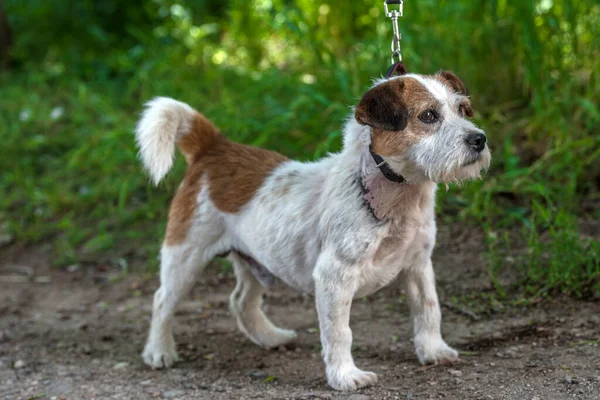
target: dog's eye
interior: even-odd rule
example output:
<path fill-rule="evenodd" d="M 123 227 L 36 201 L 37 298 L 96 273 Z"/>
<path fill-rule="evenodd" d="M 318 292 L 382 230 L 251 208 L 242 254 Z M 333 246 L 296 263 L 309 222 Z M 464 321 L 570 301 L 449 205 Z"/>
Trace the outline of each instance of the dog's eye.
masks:
<path fill-rule="evenodd" d="M 437 113 L 433 110 L 429 109 L 420 114 L 418 117 L 422 122 L 430 124 L 436 122 L 439 118 Z"/>

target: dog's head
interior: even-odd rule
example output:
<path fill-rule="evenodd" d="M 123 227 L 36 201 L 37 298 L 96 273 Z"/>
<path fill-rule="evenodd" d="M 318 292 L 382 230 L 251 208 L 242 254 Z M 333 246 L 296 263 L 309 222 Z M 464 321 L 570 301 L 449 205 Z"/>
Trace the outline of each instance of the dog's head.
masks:
<path fill-rule="evenodd" d="M 373 151 L 381 156 L 394 171 L 405 176 L 410 181 L 418 181 L 426 179 L 436 182 L 450 182 L 479 177 L 482 169 L 486 169 L 489 165 L 491 157 L 484 132 L 467 119 L 473 116 L 473 110 L 464 85 L 456 75 L 448 71 L 443 71 L 433 76 L 424 76 L 411 74 L 380 81 L 364 95 L 355 111 L 355 117 L 358 123 L 371 126 L 371 142 Z"/>

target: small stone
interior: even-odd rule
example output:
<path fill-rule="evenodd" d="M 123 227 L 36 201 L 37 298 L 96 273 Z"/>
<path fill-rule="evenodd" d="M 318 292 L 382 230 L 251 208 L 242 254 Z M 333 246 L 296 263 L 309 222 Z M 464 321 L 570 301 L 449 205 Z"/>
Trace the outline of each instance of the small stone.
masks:
<path fill-rule="evenodd" d="M 370 400 L 371 398 L 370 396 L 361 394 L 353 394 L 346 399 L 351 400 Z"/>
<path fill-rule="evenodd" d="M 312 334 L 317 332 L 317 329 L 315 328 L 308 328 L 306 331 L 307 333 Z"/>
<path fill-rule="evenodd" d="M 78 271 L 81 267 L 80 264 L 73 264 L 67 267 L 68 272 L 74 272 Z"/>
<path fill-rule="evenodd" d="M 463 375 L 462 371 L 453 369 L 449 369 L 448 371 L 451 375 L 459 377 Z"/>
<path fill-rule="evenodd" d="M 113 369 L 122 369 L 127 368 L 130 364 L 127 362 L 119 362 L 113 366 Z"/>
<path fill-rule="evenodd" d="M 92 349 L 90 345 L 88 344 L 83 344 L 80 346 L 80 350 L 83 354 L 87 354 L 88 355 L 92 353 Z"/>
<path fill-rule="evenodd" d="M 21 369 L 25 367 L 26 366 L 26 362 L 24 360 L 18 359 L 20 360 L 15 361 L 14 365 L 12 366 L 16 369 Z"/>
<path fill-rule="evenodd" d="M 10 244 L 13 241 L 14 237 L 13 235 L 8 233 L 3 233 L 5 234 L 0 234 L 0 247 Z"/>
<path fill-rule="evenodd" d="M 249 372 L 245 375 L 253 379 L 265 379 L 268 375 L 265 371 L 259 370 L 254 370 Z"/>
<path fill-rule="evenodd" d="M 174 398 L 181 396 L 183 396 L 185 393 L 186 392 L 182 390 L 178 390 L 174 389 L 176 390 L 169 390 L 162 392 L 161 397 L 169 399 Z"/>

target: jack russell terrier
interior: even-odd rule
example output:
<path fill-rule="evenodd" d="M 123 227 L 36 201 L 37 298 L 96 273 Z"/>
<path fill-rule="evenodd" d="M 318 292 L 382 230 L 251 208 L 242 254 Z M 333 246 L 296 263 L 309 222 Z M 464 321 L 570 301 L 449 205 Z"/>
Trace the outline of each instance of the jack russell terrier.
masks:
<path fill-rule="evenodd" d="M 261 310 L 262 295 L 275 276 L 292 287 L 314 295 L 318 314 L 323 357 L 329 385 L 335 389 L 347 391 L 374 384 L 378 376 L 356 367 L 351 353 L 352 335 L 349 323 L 352 300 L 373 293 L 400 275 L 408 296 L 414 321 L 414 342 L 420 363 L 449 363 L 458 359 L 458 353 L 446 344 L 440 333 L 441 316 L 431 259 L 436 233 L 434 207 L 437 184 L 477 178 L 489 165 L 491 157 L 484 132 L 469 120 L 473 113 L 464 85 L 457 76 L 446 70 L 431 76 L 411 74 L 378 80 L 363 97 L 344 127 L 342 151 L 315 162 L 297 162 L 271 151 L 229 141 L 208 119 L 188 105 L 170 98 L 157 98 L 149 102 L 136 129 L 136 139 L 143 164 L 155 183 L 159 183 L 172 166 L 176 144 L 189 164 L 185 177 L 172 202 L 161 252 L 160 287 L 155 293 L 151 326 L 142 359 L 153 368 L 168 368 L 178 359 L 172 331 L 173 315 L 177 304 L 189 291 L 201 271 L 213 258 L 229 254 L 238 282 L 230 298 L 230 308 L 240 330 L 252 341 L 267 348 L 278 347 L 296 338 L 295 331 L 276 327 Z"/>

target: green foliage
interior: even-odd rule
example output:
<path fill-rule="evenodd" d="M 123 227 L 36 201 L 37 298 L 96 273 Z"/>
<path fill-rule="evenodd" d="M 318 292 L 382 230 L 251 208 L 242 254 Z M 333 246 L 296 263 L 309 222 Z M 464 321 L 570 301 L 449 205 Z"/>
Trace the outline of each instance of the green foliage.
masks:
<path fill-rule="evenodd" d="M 58 265 L 104 254 L 113 259 L 124 256 L 153 260 L 166 221 L 167 205 L 185 166 L 181 158 L 163 187 L 152 189 L 137 163 L 132 132 L 142 104 L 155 95 L 172 96 L 194 105 L 217 123 L 231 139 L 271 148 L 300 159 L 312 159 L 341 148 L 341 124 L 372 79 L 384 71 L 389 60 L 390 22 L 383 16 L 382 3 L 362 0 L 346 4 L 303 0 L 203 1 L 166 0 L 49 2 L 6 0 L 5 5 L 15 39 L 10 70 L 0 72 L 0 170 L 0 218 L 5 218 L 17 240 L 26 244 L 53 239 Z M 525 296 L 548 293 L 555 289 L 579 295 L 599 294 L 598 237 L 581 238 L 578 221 L 599 219 L 600 141 L 599 79 L 600 50 L 593 40 L 600 36 L 600 5 L 582 0 L 543 0 L 527 2 L 426 0 L 405 3 L 405 17 L 400 21 L 404 61 L 411 72 L 430 73 L 442 68 L 454 70 L 466 82 L 473 99 L 477 122 L 488 132 L 494 156 L 492 168 L 483 180 L 439 191 L 439 215 L 447 224 L 459 221 L 469 227 L 482 226 L 487 235 L 490 275 L 500 298 L 507 293 L 499 278 L 508 268 L 521 274 Z"/>

